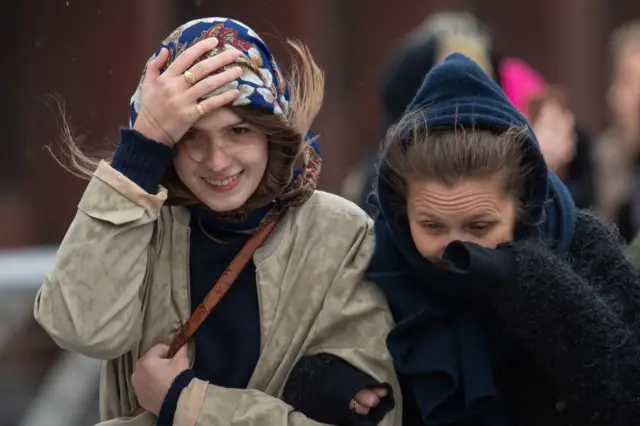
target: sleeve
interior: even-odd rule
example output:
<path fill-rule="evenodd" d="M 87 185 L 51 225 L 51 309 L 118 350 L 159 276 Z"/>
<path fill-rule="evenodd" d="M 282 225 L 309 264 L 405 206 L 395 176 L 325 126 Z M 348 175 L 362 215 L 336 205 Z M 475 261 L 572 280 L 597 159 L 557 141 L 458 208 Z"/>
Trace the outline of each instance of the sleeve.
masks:
<path fill-rule="evenodd" d="M 64 349 L 102 360 L 114 359 L 131 350 L 141 337 L 141 290 L 145 282 L 151 256 L 150 244 L 162 206 L 167 197 L 167 191 L 161 187 L 156 195 L 148 193 L 124 175 L 103 161 L 99 164 L 82 197 L 76 214 L 58 250 L 53 269 L 47 276 L 37 294 L 34 306 L 34 317 L 58 345 Z"/>
<path fill-rule="evenodd" d="M 483 288 L 502 318 L 507 329 L 528 349 L 557 384 L 571 392 L 605 416 L 608 425 L 625 424 L 630 419 L 640 418 L 640 345 L 638 339 L 640 281 L 633 267 L 626 261 L 622 249 L 612 234 L 594 217 L 583 215 L 580 220 L 582 229 L 577 228 L 572 253 L 578 253 L 583 260 L 570 262 L 562 260 L 534 242 L 517 243 L 514 247 L 515 269 L 515 281 L 485 282 Z"/>
<path fill-rule="evenodd" d="M 140 133 L 132 129 L 123 128 L 120 132 L 121 136 L 120 142 L 114 156 L 111 166 L 147 192 L 153 194 L 157 192 L 164 174 L 169 166 L 172 162 L 175 155 L 174 149 L 166 145 L 147 138 Z"/>
<path fill-rule="evenodd" d="M 172 426 L 174 421 L 176 407 L 181 393 L 191 382 L 195 377 L 195 372 L 191 369 L 187 369 L 182 372 L 175 378 L 164 399 L 161 406 L 157 421 L 156 426 Z"/>
<path fill-rule="evenodd" d="M 364 272 L 373 251 L 374 242 L 371 221 L 367 219 L 367 225 L 362 227 L 356 240 L 345 255 L 339 272 L 334 278 L 323 305 L 309 335 L 309 348 L 304 355 L 329 354 L 344 360 L 376 381 L 382 383 L 390 383 L 395 395 L 395 408 L 387 413 L 379 424 L 383 426 L 400 426 L 402 414 L 399 387 L 391 358 L 386 347 L 386 336 L 392 325 L 392 318 L 385 298 L 377 287 L 364 279 Z M 210 425 L 229 426 L 309 426 L 323 424 L 311 419 L 282 400 L 260 391 L 249 389 L 229 389 L 210 384 L 196 378 L 181 392 L 174 420 L 174 426 L 206 426 Z"/>

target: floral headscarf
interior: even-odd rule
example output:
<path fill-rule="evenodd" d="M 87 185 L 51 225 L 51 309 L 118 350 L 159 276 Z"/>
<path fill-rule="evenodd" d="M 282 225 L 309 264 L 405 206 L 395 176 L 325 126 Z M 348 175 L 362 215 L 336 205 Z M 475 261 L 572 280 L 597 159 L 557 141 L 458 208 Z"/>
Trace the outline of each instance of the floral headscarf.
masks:
<path fill-rule="evenodd" d="M 216 37 L 220 42 L 214 50 L 198 59 L 197 62 L 228 49 L 234 49 L 242 52 L 239 58 L 234 64 L 224 67 L 240 66 L 244 72 L 241 77 L 219 88 L 205 97 L 210 97 L 234 88 L 240 91 L 239 97 L 233 102 L 232 106 L 252 106 L 281 117 L 286 122 L 289 115 L 289 106 L 290 94 L 275 59 L 262 39 L 252 29 L 238 21 L 227 18 L 214 17 L 190 21 L 174 30 L 164 41 L 147 63 L 151 62 L 160 52 L 163 47 L 169 50 L 169 57 L 162 71 L 166 70 L 171 63 L 182 53 L 197 42 L 209 38 Z M 299 205 L 305 202 L 315 190 L 321 164 L 321 159 L 315 136 L 311 131 L 306 136 L 306 142 L 302 150 L 302 168 L 293 172 L 290 182 L 276 199 L 276 203 L 282 205 Z M 140 110 L 140 94 L 144 73 L 130 103 L 130 125 L 133 126 Z"/>

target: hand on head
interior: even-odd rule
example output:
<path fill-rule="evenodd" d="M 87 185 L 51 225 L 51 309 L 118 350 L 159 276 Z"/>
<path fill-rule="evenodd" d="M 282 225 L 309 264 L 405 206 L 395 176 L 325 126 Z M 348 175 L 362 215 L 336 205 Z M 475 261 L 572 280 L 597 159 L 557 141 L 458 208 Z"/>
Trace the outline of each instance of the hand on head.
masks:
<path fill-rule="evenodd" d="M 242 68 L 233 67 L 221 72 L 213 74 L 223 67 L 233 63 L 239 58 L 240 52 L 236 50 L 227 50 L 196 63 L 195 62 L 218 45 L 218 38 L 209 38 L 193 45 L 177 57 L 173 63 L 164 72 L 160 72 L 168 59 L 168 50 L 164 47 L 156 57 L 148 63 L 141 89 L 139 114 L 133 128 L 151 139 L 172 146 L 181 139 L 184 135 L 202 115 L 234 101 L 239 95 L 238 89 L 232 89 L 200 101 L 200 99 L 242 75 Z"/>

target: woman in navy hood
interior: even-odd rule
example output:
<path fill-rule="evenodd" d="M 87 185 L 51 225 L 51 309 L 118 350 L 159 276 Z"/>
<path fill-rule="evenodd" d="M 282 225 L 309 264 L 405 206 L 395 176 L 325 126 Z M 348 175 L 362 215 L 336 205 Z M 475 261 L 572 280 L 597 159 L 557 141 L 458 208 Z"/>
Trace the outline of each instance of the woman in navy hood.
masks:
<path fill-rule="evenodd" d="M 640 281 L 637 272 L 625 260 L 618 236 L 587 211 L 577 211 L 565 185 L 548 170 L 529 123 L 507 99 L 497 84 L 471 59 L 455 53 L 431 70 L 399 123 L 389 130 L 382 149 L 377 188 L 370 201 L 379 209 L 375 222 L 377 247 L 367 276 L 385 292 L 397 324 L 386 340 L 402 384 L 405 425 L 495 426 L 500 425 L 630 425 L 640 420 L 640 346 L 638 342 L 640 318 Z"/>

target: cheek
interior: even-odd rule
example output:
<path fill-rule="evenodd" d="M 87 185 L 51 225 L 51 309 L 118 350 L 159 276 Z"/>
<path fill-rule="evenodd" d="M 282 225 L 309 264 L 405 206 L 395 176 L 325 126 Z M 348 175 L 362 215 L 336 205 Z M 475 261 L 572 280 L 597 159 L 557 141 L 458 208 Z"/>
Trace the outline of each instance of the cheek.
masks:
<path fill-rule="evenodd" d="M 240 164 L 254 174 L 260 174 L 261 177 L 268 165 L 268 145 L 266 141 L 259 140 L 253 143 L 240 152 L 237 158 Z"/>
<path fill-rule="evenodd" d="M 182 149 L 178 149 L 178 151 L 173 163 L 176 171 L 179 177 L 183 182 L 188 183 L 190 179 L 194 179 L 194 173 L 197 167 L 197 163 L 192 160 Z"/>
<path fill-rule="evenodd" d="M 480 237 L 472 236 L 467 240 L 484 247 L 490 248 L 494 248 L 501 243 L 513 240 L 513 233 L 510 226 L 507 225 L 505 226 L 500 225 L 493 230 L 485 235 Z"/>
<path fill-rule="evenodd" d="M 502 221 L 498 224 L 488 233 L 480 237 L 471 238 L 468 240 L 479 245 L 490 248 L 494 248 L 501 243 L 506 242 L 513 241 L 515 228 L 516 219 L 515 208 L 512 211 L 506 210 Z"/>

